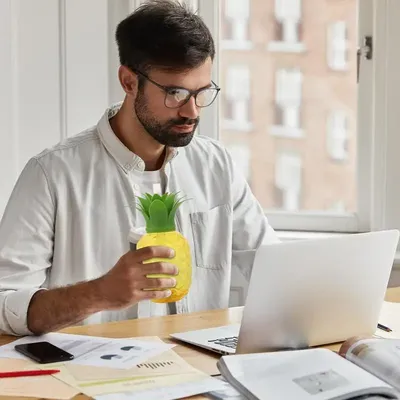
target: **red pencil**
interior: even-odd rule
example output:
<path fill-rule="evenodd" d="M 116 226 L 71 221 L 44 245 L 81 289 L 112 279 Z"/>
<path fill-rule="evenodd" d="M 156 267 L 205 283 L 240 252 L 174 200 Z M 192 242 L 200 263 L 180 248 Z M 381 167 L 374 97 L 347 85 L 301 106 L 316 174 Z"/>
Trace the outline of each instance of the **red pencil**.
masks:
<path fill-rule="evenodd" d="M 0 378 L 1 378 L 24 377 L 50 375 L 60 372 L 59 370 L 52 370 L 48 369 L 50 370 L 34 370 L 16 371 L 4 372 L 0 372 Z"/>

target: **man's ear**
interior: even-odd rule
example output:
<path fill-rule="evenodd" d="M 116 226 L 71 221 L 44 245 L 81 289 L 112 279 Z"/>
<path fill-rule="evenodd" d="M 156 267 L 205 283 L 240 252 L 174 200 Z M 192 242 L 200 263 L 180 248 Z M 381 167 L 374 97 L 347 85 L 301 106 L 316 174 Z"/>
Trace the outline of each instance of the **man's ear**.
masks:
<path fill-rule="evenodd" d="M 128 67 L 122 65 L 119 67 L 118 74 L 119 80 L 122 88 L 127 95 L 135 97 L 137 93 L 138 85 L 138 76 L 129 69 Z"/>

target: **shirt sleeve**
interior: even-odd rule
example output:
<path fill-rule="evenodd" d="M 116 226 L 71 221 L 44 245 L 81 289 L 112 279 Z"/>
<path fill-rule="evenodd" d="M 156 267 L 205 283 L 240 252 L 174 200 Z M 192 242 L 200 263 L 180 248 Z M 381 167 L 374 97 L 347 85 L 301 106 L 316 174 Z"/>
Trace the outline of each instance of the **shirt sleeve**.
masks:
<path fill-rule="evenodd" d="M 0 333 L 15 335 L 27 335 L 32 334 L 27 327 L 27 311 L 32 297 L 40 288 L 46 280 L 46 271 L 51 265 L 53 250 L 55 207 L 45 172 L 38 159 L 33 158 L 27 164 L 18 179 L 5 210 L 0 226 Z"/>
<path fill-rule="evenodd" d="M 250 278 L 256 251 L 261 244 L 279 243 L 279 240 L 276 233 L 269 223 L 264 211 L 252 192 L 243 174 L 236 166 L 227 152 L 232 173 L 231 175 L 233 214 L 232 266 L 237 266 L 248 281 Z"/>

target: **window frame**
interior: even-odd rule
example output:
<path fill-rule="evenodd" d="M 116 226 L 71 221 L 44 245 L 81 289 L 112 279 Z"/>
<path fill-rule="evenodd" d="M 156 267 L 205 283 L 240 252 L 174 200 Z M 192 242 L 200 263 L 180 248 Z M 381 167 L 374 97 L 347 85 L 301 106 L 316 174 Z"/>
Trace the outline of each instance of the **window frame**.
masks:
<path fill-rule="evenodd" d="M 334 71 L 347 71 L 349 67 L 349 58 L 348 31 L 348 27 L 346 21 L 342 20 L 337 20 L 330 23 L 327 28 L 327 37 L 326 52 L 327 63 L 330 69 Z M 343 28 L 343 38 L 340 38 L 337 34 L 339 30 L 339 27 Z M 342 62 L 337 62 L 337 58 L 343 58 Z"/>
<path fill-rule="evenodd" d="M 239 103 L 243 108 L 245 118 L 224 118 L 221 123 L 224 128 L 229 130 L 245 132 L 250 132 L 253 128 L 251 113 L 251 77 L 248 65 L 244 64 L 232 64 L 227 68 L 231 70 L 226 76 L 226 81 L 236 75 L 237 81 L 243 85 L 247 91 L 247 95 L 239 99 L 236 95 L 231 96 L 232 92 L 227 88 L 221 97 L 221 101 L 224 102 L 224 106 L 230 106 L 234 111 Z M 222 82 L 223 85 L 227 87 L 229 85 Z"/>
<path fill-rule="evenodd" d="M 297 208 L 300 204 L 301 198 L 302 184 L 303 180 L 302 173 L 303 166 L 302 165 L 302 159 L 297 153 L 289 151 L 283 151 L 276 154 L 275 165 L 275 188 L 279 190 L 282 194 L 282 203 L 286 203 L 285 198 L 288 192 L 296 192 L 297 196 Z M 285 160 L 290 169 L 290 163 L 293 169 L 294 164 L 299 171 L 296 171 L 298 183 L 297 184 L 298 188 L 289 187 L 285 184 L 282 185 L 278 182 L 282 172 L 281 173 L 282 164 L 285 164 Z M 287 207 L 283 207 L 283 211 L 288 212 L 292 212 Z M 289 173 L 293 171 L 289 171 Z"/>
<path fill-rule="evenodd" d="M 340 109 L 331 110 L 327 116 L 326 127 L 326 136 L 327 152 L 331 160 L 335 162 L 347 162 L 349 154 L 348 150 L 349 134 L 349 118 L 345 110 Z M 342 140 L 341 147 L 342 147 L 338 152 L 336 148 L 338 140 Z M 341 121 L 343 126 L 338 126 L 337 121 Z M 343 154 L 339 155 L 342 151 Z"/>
<path fill-rule="evenodd" d="M 291 138 L 300 138 L 304 136 L 302 125 L 302 108 L 303 76 L 301 70 L 298 68 L 278 68 L 275 72 L 275 94 L 274 98 L 275 116 L 274 124 L 270 127 L 271 133 L 275 136 Z M 288 86 L 293 87 L 296 80 L 298 85 L 297 92 L 298 90 L 298 99 L 291 99 L 284 93 Z M 288 109 L 296 109 L 298 122 L 297 126 L 291 126 L 288 123 Z M 291 84 L 282 85 L 282 74 L 286 74 L 287 78 L 292 80 Z M 298 79 L 294 75 L 299 74 Z M 289 78 L 290 74 L 293 76 Z M 279 116 L 279 122 L 278 119 L 278 114 Z"/>
<path fill-rule="evenodd" d="M 244 22 L 244 27 L 245 37 L 239 39 L 234 37 L 224 38 L 220 33 L 221 41 L 221 47 L 225 50 L 250 50 L 252 47 L 252 43 L 249 39 L 249 21 L 251 13 L 250 2 L 252 0 L 245 0 L 247 3 L 245 8 L 247 8 L 247 12 L 248 16 L 244 18 L 243 17 L 241 22 Z M 219 20 L 222 21 L 224 10 L 222 10 L 222 2 L 219 8 Z M 234 23 L 235 19 L 231 19 L 230 23 L 232 24 L 232 30 L 235 31 Z M 224 8 L 227 7 L 226 2 L 230 0 L 224 0 Z M 217 4 L 221 1 L 218 0 Z M 245 1 L 243 0 L 237 0 L 240 1 Z"/>
<path fill-rule="evenodd" d="M 378 95 L 377 91 L 384 89 L 375 86 L 382 85 L 383 76 L 377 76 L 376 68 L 387 55 L 376 51 L 372 60 L 361 59 L 358 89 L 357 128 L 357 196 L 358 209 L 357 213 L 336 214 L 327 212 L 291 212 L 266 210 L 266 214 L 271 224 L 276 230 L 322 232 L 354 232 L 367 231 L 375 227 L 385 225 L 379 222 L 384 217 L 376 214 L 383 211 L 375 204 L 383 201 L 383 195 L 374 192 L 377 183 L 382 184 L 382 179 L 383 165 L 382 155 L 378 155 L 376 139 L 372 137 L 378 126 L 377 119 L 382 112 L 373 97 Z M 358 30 L 358 47 L 362 46 L 364 36 L 380 33 L 374 42 L 384 48 L 388 38 L 385 34 L 385 25 L 387 18 L 388 1 L 365 0 L 359 1 Z M 200 14 L 208 26 L 215 40 L 217 54 L 213 67 L 213 79 L 219 83 L 219 56 L 220 44 L 219 27 L 220 1 L 198 0 Z M 219 100 L 214 106 L 204 110 L 200 127 L 202 133 L 218 140 L 219 136 Z M 373 170 L 372 160 L 380 161 Z M 398 225 L 400 228 L 400 213 L 399 211 Z M 385 97 L 385 92 L 378 97 Z M 380 68 L 384 68 L 384 64 L 380 64 Z M 400 192 L 398 196 L 400 202 Z"/>
<path fill-rule="evenodd" d="M 267 48 L 269 51 L 274 52 L 301 53 L 307 50 L 303 42 L 302 33 L 302 14 L 303 0 L 297 0 L 299 4 L 299 17 L 297 21 L 293 19 L 288 18 L 284 18 L 280 19 L 277 13 L 278 0 L 275 0 L 274 5 L 274 14 L 275 34 L 273 39 L 268 43 Z M 291 22 L 293 25 L 294 31 L 296 31 L 297 40 L 293 41 L 287 40 L 289 38 L 285 37 L 285 32 L 287 27 Z M 278 30 L 281 37 L 278 38 L 277 36 Z"/>

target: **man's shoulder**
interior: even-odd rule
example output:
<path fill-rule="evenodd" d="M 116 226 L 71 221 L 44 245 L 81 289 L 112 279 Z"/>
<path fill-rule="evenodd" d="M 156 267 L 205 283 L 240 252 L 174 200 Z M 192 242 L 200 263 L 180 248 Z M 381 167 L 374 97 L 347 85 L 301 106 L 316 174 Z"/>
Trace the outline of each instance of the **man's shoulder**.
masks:
<path fill-rule="evenodd" d="M 63 158 L 76 157 L 80 153 L 84 154 L 91 150 L 96 148 L 100 140 L 98 135 L 97 128 L 94 126 L 75 135 L 65 139 L 61 141 L 57 144 L 51 147 L 45 149 L 41 152 L 35 156 L 33 158 L 40 162 L 46 163 L 47 161 L 52 160 L 59 158 L 61 159 Z"/>

